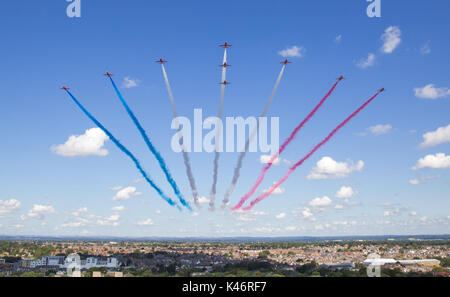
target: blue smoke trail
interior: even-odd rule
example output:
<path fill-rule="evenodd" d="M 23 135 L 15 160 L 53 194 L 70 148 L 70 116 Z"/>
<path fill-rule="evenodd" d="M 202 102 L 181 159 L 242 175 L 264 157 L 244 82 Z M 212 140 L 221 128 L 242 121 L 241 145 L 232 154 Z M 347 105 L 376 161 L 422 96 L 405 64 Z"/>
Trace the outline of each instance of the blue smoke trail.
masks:
<path fill-rule="evenodd" d="M 146 132 L 143 128 L 125 100 L 116 85 L 112 78 L 113 77 L 109 77 L 117 95 L 124 107 L 136 126 L 149 149 L 153 153 L 165 175 L 167 180 L 173 189 L 174 192 L 179 199 L 180 203 L 191 211 L 192 209 L 188 202 L 184 198 L 181 193 L 166 164 L 160 153 L 156 149 L 153 145 Z"/>
<path fill-rule="evenodd" d="M 104 132 L 117 147 L 129 157 L 130 157 L 146 181 L 149 183 L 151 187 L 155 189 L 158 194 L 167 202 L 172 206 L 176 206 L 180 211 L 181 209 L 177 204 L 177 203 L 163 193 L 163 192 L 152 180 L 149 176 L 144 170 L 135 156 L 116 139 L 94 116 L 88 112 L 78 100 L 73 96 L 71 92 L 67 90 L 67 92 L 79 108 Z"/>

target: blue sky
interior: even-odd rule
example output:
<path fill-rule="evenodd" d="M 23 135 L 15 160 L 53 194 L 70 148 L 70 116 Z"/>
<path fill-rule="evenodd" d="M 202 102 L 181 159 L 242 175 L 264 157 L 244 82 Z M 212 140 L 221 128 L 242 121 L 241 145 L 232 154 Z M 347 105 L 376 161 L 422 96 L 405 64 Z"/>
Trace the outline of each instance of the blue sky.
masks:
<path fill-rule="evenodd" d="M 82 18 L 67 18 L 65 0 L 45 1 L 6 1 L 0 12 L 0 30 L 2 38 L 0 69 L 1 90 L 0 129 L 3 144 L 0 156 L 0 234 L 156 236 L 233 236 L 336 235 L 448 233 L 450 209 L 450 125 L 448 111 L 450 107 L 449 72 L 448 1 L 382 1 L 382 18 L 369 18 L 366 14 L 367 2 L 363 0 L 341 1 L 132 1 L 82 0 Z M 261 113 L 280 69 L 280 51 L 297 47 L 299 55 L 288 66 L 268 115 L 280 118 L 280 142 L 305 117 L 341 74 L 346 77 L 329 100 L 301 132 L 281 157 L 295 163 L 348 115 L 381 87 L 388 89 L 290 177 L 278 195 L 271 196 L 248 213 L 209 212 L 206 204 L 196 213 L 180 212 L 166 204 L 141 178 L 131 162 L 108 140 L 95 133 L 94 126 L 58 87 L 64 84 L 119 139 L 136 155 L 153 178 L 168 194 L 172 192 L 155 159 L 149 152 L 102 73 L 110 70 L 125 97 L 163 156 L 186 198 L 192 199 L 181 155 L 172 151 L 170 144 L 174 131 L 170 129 L 172 114 L 160 67 L 153 61 L 162 57 L 170 61 L 166 66 L 179 114 L 192 119 L 194 108 L 202 108 L 204 117 L 216 115 L 219 103 L 220 62 L 224 51 L 216 46 L 226 40 L 234 45 L 228 52 L 230 86 L 226 90 L 224 116 L 255 116 Z M 213 153 L 190 153 L 200 195 L 207 198 L 212 182 Z M 260 153 L 250 153 L 245 160 L 242 177 L 231 199 L 234 204 L 250 188 L 261 168 Z M 63 153 L 52 148 L 65 144 L 71 136 L 83 135 L 88 129 L 101 144 L 83 155 L 71 146 Z M 238 153 L 223 153 L 221 157 L 217 199 L 219 203 L 230 182 Z M 271 186 L 289 168 L 286 161 L 272 168 L 257 193 Z M 318 164 L 326 178 L 316 179 L 307 178 Z M 136 83 L 126 88 L 126 78 Z M 112 200 L 121 189 L 121 200 Z"/>

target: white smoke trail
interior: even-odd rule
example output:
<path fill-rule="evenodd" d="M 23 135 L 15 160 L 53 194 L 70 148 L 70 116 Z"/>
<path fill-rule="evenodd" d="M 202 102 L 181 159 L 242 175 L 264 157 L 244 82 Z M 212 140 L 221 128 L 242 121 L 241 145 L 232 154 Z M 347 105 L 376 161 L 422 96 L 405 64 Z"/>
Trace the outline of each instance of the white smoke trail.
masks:
<path fill-rule="evenodd" d="M 265 107 L 264 111 L 261 115 L 260 117 L 265 117 L 267 113 L 271 103 L 273 100 L 278 88 L 285 70 L 286 65 L 283 65 L 276 82 L 273 90 Z"/>
<path fill-rule="evenodd" d="M 215 154 L 213 174 L 213 182 L 210 193 L 210 197 L 209 210 L 214 212 L 215 208 L 215 201 L 217 189 L 218 170 L 220 153 L 218 149 L 219 141 L 222 136 L 221 131 L 222 133 L 222 124 L 223 110 L 224 102 L 225 84 L 221 84 L 220 100 L 220 104 L 219 108 L 218 117 L 220 120 L 218 123 L 216 138 L 215 149 Z M 226 82 L 226 71 L 227 53 L 227 49 L 225 48 L 223 61 L 222 74 L 222 82 Z"/>
<path fill-rule="evenodd" d="M 227 206 L 229 202 L 229 198 L 233 192 L 239 179 L 240 175 L 240 171 L 242 167 L 243 161 L 249 148 L 250 144 L 253 140 L 256 135 L 259 128 L 260 122 L 262 117 L 265 117 L 272 102 L 274 98 L 282 78 L 286 67 L 286 65 L 283 65 L 271 94 L 267 102 L 263 112 L 260 116 L 257 125 L 246 142 L 244 150 L 240 154 L 234 173 L 233 177 L 232 182 L 225 195 L 223 200 L 222 209 L 223 209 Z"/>
<path fill-rule="evenodd" d="M 192 170 L 188 153 L 187 153 L 184 145 L 183 136 L 181 132 L 181 128 L 177 118 L 178 117 L 175 103 L 171 87 L 168 78 L 165 68 L 163 64 L 161 64 L 164 78 L 169 96 L 171 103 L 172 108 L 173 116 L 175 120 L 176 127 L 178 127 L 178 133 L 179 142 L 181 146 L 183 154 L 183 158 L 186 169 L 187 176 L 189 181 L 193 196 L 194 202 L 199 209 L 200 205 L 198 199 L 198 192 Z"/>

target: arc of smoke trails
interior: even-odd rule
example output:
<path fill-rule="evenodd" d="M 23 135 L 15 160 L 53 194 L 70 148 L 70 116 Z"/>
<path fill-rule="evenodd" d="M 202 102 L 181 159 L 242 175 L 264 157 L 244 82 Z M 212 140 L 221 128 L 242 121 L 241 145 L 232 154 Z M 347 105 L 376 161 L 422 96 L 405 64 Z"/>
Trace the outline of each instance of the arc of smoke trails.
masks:
<path fill-rule="evenodd" d="M 179 142 L 181 146 L 183 154 L 183 158 L 186 169 L 187 176 L 189 181 L 195 203 L 197 207 L 201 207 L 198 200 L 198 193 L 194 176 L 193 175 L 189 156 L 184 146 L 183 136 L 181 132 L 181 128 L 177 119 L 178 116 L 173 95 L 171 88 L 165 68 L 163 64 L 161 64 L 164 78 L 167 89 L 171 103 L 173 114 L 176 124 L 178 128 L 178 132 Z"/>
<path fill-rule="evenodd" d="M 240 153 L 238 160 L 234 173 L 231 185 L 228 189 L 224 197 L 223 202 L 222 208 L 225 208 L 229 202 L 229 198 L 234 190 L 239 179 L 240 175 L 240 171 L 242 167 L 243 161 L 249 148 L 251 142 L 255 136 L 257 131 L 259 128 L 261 118 L 265 116 L 267 113 L 271 103 L 273 100 L 280 83 L 286 67 L 286 65 L 283 65 L 276 82 L 272 92 L 266 104 L 265 108 L 258 121 L 257 127 L 253 131 L 250 136 L 245 145 L 244 151 Z"/>
<path fill-rule="evenodd" d="M 191 211 L 192 209 L 188 202 L 184 198 L 180 191 L 167 166 L 164 160 L 161 155 L 158 151 L 154 146 L 148 136 L 146 132 L 143 128 L 133 112 L 123 97 L 117 86 L 112 78 L 113 77 L 109 77 L 112 84 L 118 97 L 140 133 L 150 151 L 151 151 L 157 160 L 161 168 L 164 173 L 167 180 L 171 186 L 174 192 L 178 198 L 181 204 Z"/>
<path fill-rule="evenodd" d="M 163 192 L 153 181 L 143 168 L 137 158 L 108 131 L 93 115 L 89 113 L 79 101 L 73 95 L 70 91 L 66 91 L 69 95 L 76 104 L 85 114 L 89 118 L 107 135 L 116 146 L 132 160 L 139 171 L 143 177 L 158 194 L 167 202 L 172 206 L 176 206 L 180 211 L 181 209 L 177 204 L 177 203 L 167 196 Z"/>
<path fill-rule="evenodd" d="M 297 134 L 303 127 L 314 115 L 325 102 L 335 89 L 339 83 L 339 79 L 332 87 L 325 96 L 306 117 L 293 131 L 291 134 L 284 142 L 280 147 L 276 154 L 273 155 L 268 163 L 263 168 L 261 173 L 256 182 L 250 190 L 246 195 L 242 197 L 238 204 L 231 209 L 236 210 L 242 207 L 243 204 L 254 194 L 256 190 L 262 182 L 267 172 L 271 167 L 273 163 L 286 148 L 289 144 L 296 136 Z"/>
<path fill-rule="evenodd" d="M 342 122 L 325 138 L 318 144 L 303 158 L 298 162 L 291 167 L 282 179 L 275 183 L 270 189 L 260 196 L 251 202 L 250 205 L 242 209 L 245 211 L 251 210 L 255 205 L 271 195 L 273 191 L 286 181 L 292 173 L 316 152 L 320 148 L 325 144 L 342 128 L 354 117 L 368 105 L 372 101 L 382 92 L 379 91 L 362 105 L 354 112 Z"/>
<path fill-rule="evenodd" d="M 222 127 L 222 123 L 220 120 L 218 124 L 219 125 L 216 137 L 215 152 L 214 164 L 213 175 L 213 183 L 211 188 L 210 197 L 210 201 L 209 208 L 210 206 L 210 211 L 214 211 L 215 207 L 215 198 L 217 190 L 217 185 L 218 173 L 220 153 L 218 150 L 218 144 L 220 140 Z M 224 97 L 225 89 L 225 84 L 221 85 L 220 99 L 220 103 L 218 115 L 218 119 L 222 120 L 223 114 Z M 226 81 L 226 67 L 224 66 L 222 70 L 222 78 L 221 82 Z M 227 59 L 227 49 L 225 48 L 223 61 L 223 65 L 226 65 Z"/>

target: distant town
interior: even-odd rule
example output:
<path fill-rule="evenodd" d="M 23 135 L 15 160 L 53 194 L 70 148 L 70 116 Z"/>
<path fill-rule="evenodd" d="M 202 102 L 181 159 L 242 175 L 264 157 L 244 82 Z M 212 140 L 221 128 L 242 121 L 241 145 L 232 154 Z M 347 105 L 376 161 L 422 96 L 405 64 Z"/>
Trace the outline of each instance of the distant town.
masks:
<path fill-rule="evenodd" d="M 249 242 L 229 241 L 124 241 L 48 240 L 0 240 L 0 277 L 65 277 L 69 276 L 88 277 L 146 277 L 167 276 L 179 277 L 216 276 L 220 277 L 235 276 L 290 277 L 366 277 L 369 265 L 380 267 L 380 276 L 385 277 L 416 276 L 450 277 L 450 239 L 406 239 L 294 241 L 253 241 Z"/>

